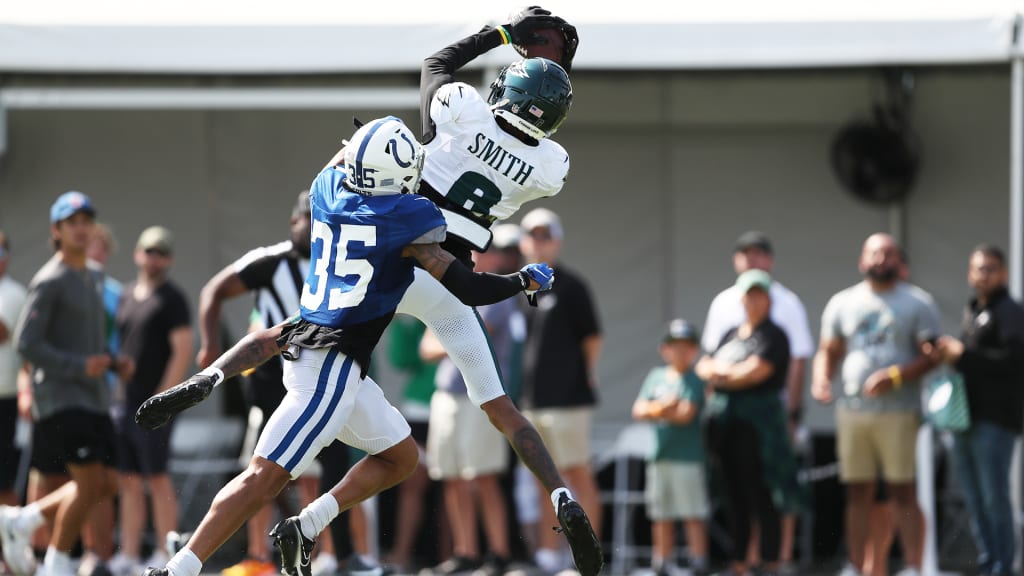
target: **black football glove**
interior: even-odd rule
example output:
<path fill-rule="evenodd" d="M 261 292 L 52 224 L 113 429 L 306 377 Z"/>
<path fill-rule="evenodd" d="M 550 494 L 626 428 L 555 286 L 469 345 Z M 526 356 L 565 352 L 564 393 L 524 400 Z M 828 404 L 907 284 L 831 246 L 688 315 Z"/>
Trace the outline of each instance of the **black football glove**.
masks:
<path fill-rule="evenodd" d="M 550 11 L 545 10 L 537 6 L 531 6 L 512 16 L 511 21 L 501 26 L 509 33 L 511 45 L 526 45 L 544 40 L 533 35 L 535 30 L 547 28 L 559 28 L 565 21 L 558 17 L 552 16 Z"/>
<path fill-rule="evenodd" d="M 556 28 L 562 33 L 564 41 L 563 56 L 560 63 L 566 71 L 571 71 L 572 62 L 577 51 L 579 43 L 578 33 L 575 27 L 560 17 L 552 16 L 551 12 L 538 6 L 530 6 L 513 15 L 509 24 L 505 25 L 506 30 L 509 30 L 514 47 L 521 56 L 526 57 L 526 46 L 530 45 L 547 43 L 547 38 L 533 34 L 537 30 L 551 28 Z M 511 29 L 528 21 L 531 23 L 526 37 L 519 37 Z M 522 33 L 526 34 L 526 29 L 523 29 Z M 532 20 L 542 18 L 544 20 Z"/>

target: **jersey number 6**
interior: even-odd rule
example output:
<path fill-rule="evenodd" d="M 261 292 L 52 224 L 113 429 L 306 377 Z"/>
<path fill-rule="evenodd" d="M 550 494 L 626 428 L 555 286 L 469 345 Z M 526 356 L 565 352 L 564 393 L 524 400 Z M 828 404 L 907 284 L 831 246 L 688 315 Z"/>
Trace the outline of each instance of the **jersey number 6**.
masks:
<path fill-rule="evenodd" d="M 328 310 L 335 310 L 357 306 L 365 298 L 368 285 L 374 273 L 374 269 L 371 263 L 364 259 L 348 259 L 348 243 L 354 241 L 362 242 L 367 247 L 376 246 L 376 227 L 359 225 L 343 225 L 338 228 L 335 263 L 333 279 L 327 269 L 331 261 L 331 251 L 335 246 L 335 231 L 327 224 L 321 221 L 314 221 L 312 227 L 312 245 L 314 256 L 312 270 L 316 277 L 316 285 L 314 289 L 308 279 L 304 286 L 300 302 L 303 307 L 314 311 L 321 307 L 326 294 Z M 356 276 L 354 286 L 346 277 Z"/>

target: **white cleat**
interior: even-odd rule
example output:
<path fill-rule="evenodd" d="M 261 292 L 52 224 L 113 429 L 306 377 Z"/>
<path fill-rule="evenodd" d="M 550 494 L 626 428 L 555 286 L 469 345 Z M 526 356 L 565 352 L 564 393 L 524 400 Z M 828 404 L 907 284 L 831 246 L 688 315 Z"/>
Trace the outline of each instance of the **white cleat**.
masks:
<path fill-rule="evenodd" d="M 24 522 L 19 522 L 20 508 L 8 506 L 0 506 L 0 544 L 2 544 L 4 560 L 9 570 L 16 576 L 33 576 L 36 571 L 36 560 L 30 545 L 30 540 L 34 529 L 27 529 Z"/>

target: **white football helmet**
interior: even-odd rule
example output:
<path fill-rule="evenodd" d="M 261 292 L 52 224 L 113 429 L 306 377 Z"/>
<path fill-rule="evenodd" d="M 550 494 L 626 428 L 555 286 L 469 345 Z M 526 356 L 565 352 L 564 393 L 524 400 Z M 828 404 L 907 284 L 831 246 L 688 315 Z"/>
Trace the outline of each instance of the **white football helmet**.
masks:
<path fill-rule="evenodd" d="M 398 117 L 389 116 L 368 122 L 358 129 L 346 145 L 344 158 L 347 186 L 356 192 L 367 195 L 381 195 L 414 193 L 418 190 L 425 152 L 413 134 Z"/>

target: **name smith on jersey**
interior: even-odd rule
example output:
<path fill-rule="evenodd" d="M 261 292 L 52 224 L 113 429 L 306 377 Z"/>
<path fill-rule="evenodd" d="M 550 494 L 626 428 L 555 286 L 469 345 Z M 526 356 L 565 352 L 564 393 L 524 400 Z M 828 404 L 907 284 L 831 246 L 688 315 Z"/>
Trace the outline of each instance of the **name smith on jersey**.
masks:
<path fill-rule="evenodd" d="M 493 140 L 484 134 L 477 132 L 473 145 L 467 148 L 468 152 L 474 155 L 482 161 L 520 185 L 525 185 L 527 179 L 533 171 L 534 167 L 506 150 Z M 512 174 L 513 170 L 517 171 Z"/>

